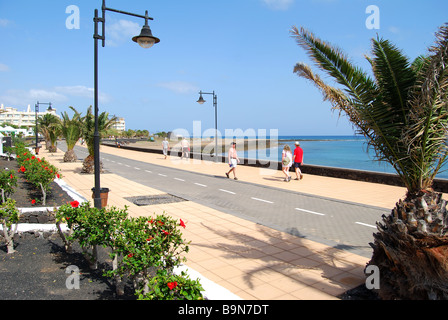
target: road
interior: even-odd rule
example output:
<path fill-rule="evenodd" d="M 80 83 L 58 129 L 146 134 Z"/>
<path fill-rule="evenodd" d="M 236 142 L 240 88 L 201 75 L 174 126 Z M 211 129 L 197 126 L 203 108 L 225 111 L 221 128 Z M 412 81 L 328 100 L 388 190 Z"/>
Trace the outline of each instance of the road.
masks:
<path fill-rule="evenodd" d="M 151 164 L 105 153 L 101 153 L 101 159 L 105 170 L 139 183 L 178 197 L 201 204 L 205 206 L 255 222 L 283 232 L 302 237 L 367 257 L 371 256 L 372 251 L 368 243 L 373 241 L 372 235 L 376 230 L 376 221 L 380 220 L 381 216 L 388 213 L 388 209 L 381 208 L 332 199 L 261 185 L 239 180 L 228 179 L 222 176 L 214 176 Z M 75 151 L 79 159 L 84 159 L 87 155 L 87 149 L 77 146 Z M 64 149 L 65 145 L 61 142 L 59 148 Z"/>

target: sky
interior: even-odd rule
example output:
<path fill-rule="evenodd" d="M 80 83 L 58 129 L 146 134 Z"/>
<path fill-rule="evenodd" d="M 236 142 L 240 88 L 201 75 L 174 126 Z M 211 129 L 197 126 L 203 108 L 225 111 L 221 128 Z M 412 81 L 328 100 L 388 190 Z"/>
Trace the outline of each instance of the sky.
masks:
<path fill-rule="evenodd" d="M 146 129 L 152 133 L 182 129 L 191 135 L 214 135 L 215 114 L 212 95 L 204 95 L 205 104 L 198 105 L 199 91 L 217 94 L 218 128 L 220 133 L 241 131 L 247 133 L 289 135 L 353 135 L 354 130 L 346 118 L 332 111 L 330 103 L 322 101 L 322 95 L 314 85 L 292 73 L 296 63 L 305 62 L 315 68 L 304 50 L 297 45 L 290 32 L 293 26 L 304 27 L 320 38 L 341 48 L 354 63 L 370 73 L 370 68 L 364 56 L 371 51 L 371 39 L 378 36 L 389 40 L 402 50 L 411 60 L 422 54 L 434 43 L 435 33 L 440 26 L 448 21 L 448 0 L 222 0 L 106 0 L 106 7 L 143 15 L 147 9 L 153 20 L 148 22 L 153 34 L 162 41 L 149 49 L 141 49 L 131 38 L 140 33 L 145 19 L 106 11 L 106 47 L 99 47 L 99 111 L 125 118 L 127 129 Z M 59 114 L 65 111 L 72 116 L 71 106 L 84 114 L 93 103 L 94 69 L 94 9 L 101 9 L 102 0 L 26 0 L 12 1 L 0 0 L 0 103 L 24 112 L 28 105 L 51 102 Z"/>

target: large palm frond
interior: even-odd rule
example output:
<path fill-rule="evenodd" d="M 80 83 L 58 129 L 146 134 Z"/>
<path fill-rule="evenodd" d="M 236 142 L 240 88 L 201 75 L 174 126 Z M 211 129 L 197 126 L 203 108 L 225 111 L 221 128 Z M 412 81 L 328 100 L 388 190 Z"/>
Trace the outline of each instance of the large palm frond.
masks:
<path fill-rule="evenodd" d="M 89 155 L 94 156 L 94 144 L 95 122 L 95 118 L 92 112 L 92 106 L 90 106 L 87 111 L 87 115 L 83 117 L 83 134 L 82 132 L 83 137 L 86 142 L 89 154 Z M 116 123 L 118 117 L 114 116 L 109 118 L 109 113 L 103 112 L 98 115 L 98 129 L 100 136 L 100 140 L 107 134 L 107 130 L 112 127 L 112 125 Z"/>
<path fill-rule="evenodd" d="M 75 112 L 71 119 L 68 115 L 66 111 L 61 114 L 62 118 L 62 125 L 61 123 L 62 134 L 66 141 L 67 146 L 67 150 L 72 150 L 81 136 L 82 130 L 81 114 L 76 111 L 73 107 L 69 107 Z"/>
<path fill-rule="evenodd" d="M 370 79 L 365 73 L 351 64 L 341 50 L 317 38 L 305 29 L 293 27 L 291 32 L 299 45 L 304 47 L 319 69 L 330 75 L 337 83 L 343 87 L 343 91 L 324 83 L 309 67 L 302 63 L 297 64 L 294 69 L 295 73 L 313 82 L 323 93 L 324 99 L 331 102 L 334 109 L 338 109 L 347 115 L 359 133 L 367 137 L 368 145 L 374 148 L 377 159 L 390 163 L 395 169 L 410 192 L 415 192 L 430 186 L 435 175 L 446 159 L 444 134 L 446 127 L 442 110 L 444 105 L 446 111 L 446 71 L 441 71 L 447 63 L 446 58 L 446 25 L 439 34 L 439 42 L 433 49 L 438 62 L 432 62 L 435 58 L 428 59 L 420 57 L 413 64 L 394 46 L 389 41 L 381 39 L 372 40 L 372 58 L 367 58 L 371 64 L 375 80 Z M 438 84 L 435 91 L 426 79 L 434 73 L 439 75 Z M 439 105 L 438 112 L 434 110 L 433 105 Z M 424 114 L 422 105 L 429 109 Z M 416 136 L 421 136 L 423 140 L 416 141 Z M 417 97 L 410 99 L 412 93 Z M 412 141 L 413 147 L 409 148 Z M 423 99 L 421 95 L 428 97 Z"/>

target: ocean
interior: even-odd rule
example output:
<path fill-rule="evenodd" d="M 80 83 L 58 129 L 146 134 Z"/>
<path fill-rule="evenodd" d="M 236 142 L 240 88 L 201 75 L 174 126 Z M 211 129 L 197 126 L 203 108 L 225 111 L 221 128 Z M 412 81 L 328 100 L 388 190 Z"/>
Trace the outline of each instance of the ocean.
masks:
<path fill-rule="evenodd" d="M 304 151 L 304 164 L 353 169 L 377 172 L 396 173 L 392 166 L 387 163 L 374 160 L 374 150 L 367 151 L 366 139 L 361 136 L 278 136 L 279 147 L 271 148 L 264 150 L 249 150 L 244 152 L 244 157 L 252 159 L 258 158 L 264 160 L 268 159 L 277 161 L 281 161 L 281 153 L 285 144 L 290 145 L 292 152 L 295 147 L 294 142 L 299 140 L 301 146 Z M 448 179 L 448 171 L 441 171 L 436 178 Z"/>

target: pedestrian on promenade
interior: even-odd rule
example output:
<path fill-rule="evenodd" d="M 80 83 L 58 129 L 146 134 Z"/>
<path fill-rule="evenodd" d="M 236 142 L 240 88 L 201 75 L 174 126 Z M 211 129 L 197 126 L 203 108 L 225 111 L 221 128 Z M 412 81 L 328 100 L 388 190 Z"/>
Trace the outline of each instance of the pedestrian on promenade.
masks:
<path fill-rule="evenodd" d="M 301 168 L 303 164 L 303 150 L 300 146 L 300 142 L 296 140 L 295 144 L 294 157 L 293 162 L 294 160 L 294 165 L 295 171 L 297 178 L 294 180 L 299 180 L 303 179 L 303 175 L 301 171 Z M 300 174 L 300 179 L 299 177 Z"/>
<path fill-rule="evenodd" d="M 233 172 L 234 179 L 237 180 L 239 179 L 236 176 L 236 168 L 238 163 L 240 163 L 240 161 L 237 155 L 236 147 L 236 143 L 234 142 L 231 143 L 231 148 L 229 149 L 228 156 L 228 161 L 230 168 L 230 169 L 226 174 L 227 178 L 230 178 L 230 173 Z"/>
<path fill-rule="evenodd" d="M 181 141 L 182 153 L 181 158 L 182 160 L 184 156 L 184 154 L 186 159 L 189 159 L 189 155 L 190 147 L 189 141 L 185 138 L 183 138 L 183 140 Z"/>
<path fill-rule="evenodd" d="M 166 136 L 162 142 L 163 152 L 164 157 L 165 155 L 165 159 L 167 159 L 168 152 L 170 148 L 169 145 L 169 143 L 167 138 Z"/>
<path fill-rule="evenodd" d="M 285 145 L 282 152 L 282 171 L 285 175 L 285 180 L 283 181 L 289 182 L 291 179 L 289 172 L 292 165 L 292 156 L 291 147 L 290 149 L 289 145 Z"/>

